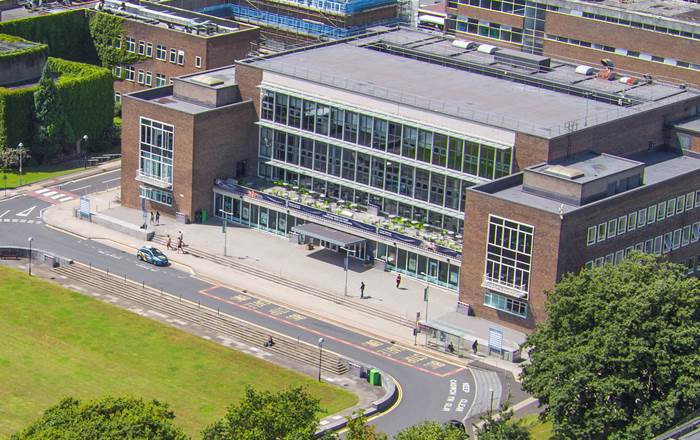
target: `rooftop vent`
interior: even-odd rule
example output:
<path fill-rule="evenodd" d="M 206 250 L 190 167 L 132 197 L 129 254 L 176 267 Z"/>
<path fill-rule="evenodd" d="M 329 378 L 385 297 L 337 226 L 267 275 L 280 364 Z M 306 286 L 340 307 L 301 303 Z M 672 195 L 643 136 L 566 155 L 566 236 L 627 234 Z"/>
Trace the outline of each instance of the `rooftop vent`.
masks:
<path fill-rule="evenodd" d="M 191 79 L 194 81 L 211 86 L 215 86 L 219 85 L 224 84 L 224 81 L 218 78 L 210 76 L 199 76 Z"/>
<path fill-rule="evenodd" d="M 578 74 L 589 76 L 589 75 L 593 75 L 596 71 L 593 67 L 585 65 L 579 65 L 575 68 L 575 72 Z"/>
<path fill-rule="evenodd" d="M 477 46 L 477 43 L 471 41 L 467 41 L 457 39 L 452 42 L 452 46 L 464 49 L 472 49 Z"/>
<path fill-rule="evenodd" d="M 482 44 L 476 49 L 480 52 L 492 55 L 497 52 L 499 48 L 495 46 L 486 44 Z"/>
<path fill-rule="evenodd" d="M 546 173 L 571 180 L 577 179 L 583 177 L 585 173 L 575 168 L 566 166 L 558 165 L 554 165 L 548 167 L 544 170 Z"/>

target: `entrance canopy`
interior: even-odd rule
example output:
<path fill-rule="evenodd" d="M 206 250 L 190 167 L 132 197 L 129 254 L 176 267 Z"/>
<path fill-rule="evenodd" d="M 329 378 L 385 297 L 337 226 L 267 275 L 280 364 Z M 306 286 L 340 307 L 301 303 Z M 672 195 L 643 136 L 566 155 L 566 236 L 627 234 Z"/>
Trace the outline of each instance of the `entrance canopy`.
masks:
<path fill-rule="evenodd" d="M 307 223 L 305 224 L 296 226 L 292 228 L 292 231 L 302 235 L 322 240 L 341 247 L 345 247 L 365 241 L 365 239 L 349 234 L 322 225 L 311 223 Z"/>

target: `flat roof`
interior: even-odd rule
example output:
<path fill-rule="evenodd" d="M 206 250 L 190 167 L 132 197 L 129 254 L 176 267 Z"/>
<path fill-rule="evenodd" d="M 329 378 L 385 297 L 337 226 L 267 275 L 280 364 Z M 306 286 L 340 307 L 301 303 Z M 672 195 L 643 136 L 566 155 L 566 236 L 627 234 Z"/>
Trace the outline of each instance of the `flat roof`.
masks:
<path fill-rule="evenodd" d="M 100 12 L 112 14 L 131 21 L 142 23 L 146 25 L 168 29 L 177 32 L 187 33 L 194 37 L 209 38 L 255 28 L 253 26 L 226 19 L 216 17 L 143 0 L 138 4 L 116 0 L 103 0 L 96 4 L 95 9 Z"/>
<path fill-rule="evenodd" d="M 580 206 L 570 204 L 557 200 L 523 191 L 522 178 L 522 173 L 506 177 L 500 180 L 472 187 L 468 190 L 489 194 L 496 198 L 546 211 L 553 213 L 568 213 L 581 209 L 585 209 L 597 203 L 616 197 L 625 196 L 648 186 L 658 184 L 676 177 L 700 170 L 700 158 L 668 151 L 655 151 L 636 154 L 629 157 L 630 160 L 645 164 L 643 185 L 633 189 Z"/>
<path fill-rule="evenodd" d="M 552 59 L 550 68 L 539 72 L 531 68 L 513 66 L 496 60 L 495 55 L 453 46 L 453 39 L 418 30 L 399 28 L 370 33 L 366 36 L 313 46 L 270 56 L 245 59 L 242 63 L 301 79 L 376 97 L 490 125 L 550 138 L 668 104 L 698 96 L 698 91 L 664 83 L 640 81 L 635 85 L 601 79 L 576 73 L 576 66 Z"/>
<path fill-rule="evenodd" d="M 332 243 L 332 244 L 343 247 L 365 241 L 366 239 L 353 235 L 315 223 L 303 223 L 305 224 L 295 226 L 291 229 L 296 233 Z"/>
<path fill-rule="evenodd" d="M 188 75 L 186 75 L 174 78 L 174 80 L 178 80 L 195 83 L 200 86 L 204 85 L 208 87 L 217 89 L 232 86 L 236 84 L 235 69 L 235 65 L 226 67 Z"/>
<path fill-rule="evenodd" d="M 581 184 L 586 183 L 600 179 L 642 166 L 644 163 L 637 161 L 607 154 L 584 153 L 567 159 L 537 165 L 527 168 L 526 170 Z M 580 173 L 578 177 L 572 178 L 566 177 L 562 171 L 566 172 L 569 170 Z"/>
<path fill-rule="evenodd" d="M 693 132 L 700 134 L 700 118 L 696 118 L 696 119 L 684 122 L 684 123 L 677 124 L 674 126 L 678 129 Z"/>

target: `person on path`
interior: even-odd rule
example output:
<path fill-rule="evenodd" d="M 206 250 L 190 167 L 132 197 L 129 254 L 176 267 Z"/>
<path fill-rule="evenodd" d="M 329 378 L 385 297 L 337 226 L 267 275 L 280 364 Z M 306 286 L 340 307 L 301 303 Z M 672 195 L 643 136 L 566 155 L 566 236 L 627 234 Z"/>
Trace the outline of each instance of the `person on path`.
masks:
<path fill-rule="evenodd" d="M 182 231 L 178 231 L 178 237 L 181 242 L 183 239 L 183 235 Z"/>
<path fill-rule="evenodd" d="M 179 238 L 178 236 L 177 248 L 177 252 L 180 253 L 184 253 L 183 246 L 183 241 L 181 235 Z"/>
<path fill-rule="evenodd" d="M 171 250 L 171 237 L 168 233 L 167 238 L 166 248 L 169 250 Z"/>
<path fill-rule="evenodd" d="M 159 211 L 156 211 L 155 216 L 156 225 L 159 225 L 160 214 Z"/>
<path fill-rule="evenodd" d="M 478 351 L 478 342 L 476 339 L 472 345 L 472 349 L 474 354 L 476 355 Z"/>
<path fill-rule="evenodd" d="M 360 290 L 361 294 L 360 298 L 363 299 L 364 297 L 365 283 L 363 282 L 361 282 L 360 286 Z"/>
<path fill-rule="evenodd" d="M 402 279 L 400 274 L 397 274 L 396 281 L 396 287 L 397 289 L 400 288 L 400 284 Z"/>
<path fill-rule="evenodd" d="M 150 223 L 152 226 L 155 222 L 154 221 L 154 214 L 151 210 L 150 215 Z"/>

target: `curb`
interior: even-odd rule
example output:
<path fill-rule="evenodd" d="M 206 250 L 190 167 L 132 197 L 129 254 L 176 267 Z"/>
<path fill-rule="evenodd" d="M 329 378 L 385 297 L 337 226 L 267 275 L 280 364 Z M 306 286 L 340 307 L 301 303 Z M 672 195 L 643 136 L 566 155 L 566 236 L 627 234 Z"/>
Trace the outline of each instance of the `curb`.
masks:
<path fill-rule="evenodd" d="M 110 165 L 105 167 L 98 166 L 88 170 L 78 171 L 51 179 L 41 180 L 9 190 L 9 196 L 0 196 L 0 200 L 9 199 L 25 193 L 32 190 L 36 187 L 38 188 L 60 184 L 73 180 L 91 177 L 121 168 L 121 159 L 114 161 L 114 163 L 119 162 L 117 166 L 112 166 L 111 161 L 104 163 Z"/>
<path fill-rule="evenodd" d="M 361 409 L 365 417 L 371 418 L 375 418 L 385 413 L 390 411 L 400 402 L 402 394 L 401 388 L 398 382 L 390 375 L 379 369 L 383 379 L 381 384 L 386 393 L 381 398 L 374 401 L 367 407 Z M 316 437 L 319 437 L 325 433 L 342 430 L 348 424 L 348 418 L 344 418 L 331 422 L 316 431 Z"/>

